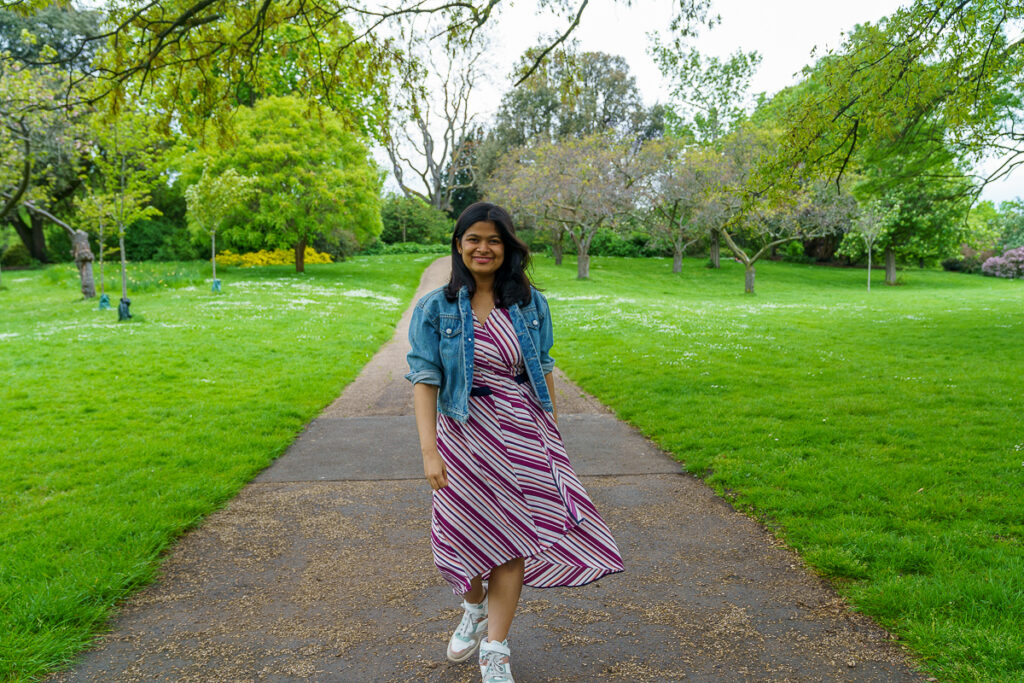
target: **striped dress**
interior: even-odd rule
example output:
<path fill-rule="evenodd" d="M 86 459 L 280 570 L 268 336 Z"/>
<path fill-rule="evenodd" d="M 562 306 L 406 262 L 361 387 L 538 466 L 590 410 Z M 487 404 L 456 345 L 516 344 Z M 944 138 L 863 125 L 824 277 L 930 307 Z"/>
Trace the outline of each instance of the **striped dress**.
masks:
<path fill-rule="evenodd" d="M 474 314 L 474 347 L 473 386 L 490 388 L 490 395 L 470 395 L 468 420 L 463 423 L 439 413 L 437 420 L 437 446 L 447 469 L 448 485 L 433 493 L 431 541 L 435 564 L 457 595 L 471 590 L 470 579 L 479 574 L 486 580 L 491 569 L 519 556 L 525 558 L 525 585 L 536 587 L 581 586 L 623 569 L 622 559 L 614 540 L 569 463 L 560 434 L 552 416 L 542 408 L 529 382 L 519 383 L 514 378 L 524 372 L 523 356 L 507 308 L 494 308 L 482 325 Z"/>

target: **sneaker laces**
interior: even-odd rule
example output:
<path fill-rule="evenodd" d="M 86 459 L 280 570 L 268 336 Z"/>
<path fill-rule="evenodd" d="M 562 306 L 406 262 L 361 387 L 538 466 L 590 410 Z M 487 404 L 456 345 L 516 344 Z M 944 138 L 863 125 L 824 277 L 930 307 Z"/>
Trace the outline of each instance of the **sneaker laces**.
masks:
<path fill-rule="evenodd" d="M 478 610 L 472 610 L 468 608 L 464 610 L 462 618 L 455 632 L 455 636 L 461 640 L 467 642 L 473 642 L 473 635 L 476 630 L 478 624 L 482 622 L 486 617 L 486 613 L 482 609 Z"/>
<path fill-rule="evenodd" d="M 483 676 L 483 680 L 487 683 L 500 683 L 504 681 L 511 681 L 510 662 L 509 656 L 499 651 L 482 651 L 480 657 L 481 663 L 484 667 Z"/>
<path fill-rule="evenodd" d="M 463 616 L 455 632 L 456 637 L 463 641 L 469 642 L 472 641 L 472 634 L 475 629 L 475 625 L 472 617 L 468 611 L 464 611 Z"/>

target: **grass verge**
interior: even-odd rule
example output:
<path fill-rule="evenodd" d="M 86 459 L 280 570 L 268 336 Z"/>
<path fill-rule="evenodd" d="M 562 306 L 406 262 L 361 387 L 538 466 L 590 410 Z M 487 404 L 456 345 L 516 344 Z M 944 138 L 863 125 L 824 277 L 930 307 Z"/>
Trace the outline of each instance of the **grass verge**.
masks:
<path fill-rule="evenodd" d="M 555 322 L 555 360 L 572 378 L 671 453 L 733 503 L 768 523 L 855 604 L 901 637 L 921 657 L 929 671 L 943 680 L 1020 680 L 1024 666 L 1024 400 L 1020 391 L 1024 362 L 1024 282 L 929 271 L 906 271 L 903 287 L 885 287 L 878 271 L 871 294 L 865 291 L 866 271 L 767 263 L 758 265 L 757 296 L 742 294 L 742 266 L 729 262 L 720 270 L 707 270 L 703 261 L 687 260 L 682 274 L 673 274 L 668 259 L 594 259 L 589 281 L 577 281 L 572 260 L 557 268 L 549 259 L 537 258 L 536 279 L 549 297 Z"/>
<path fill-rule="evenodd" d="M 77 296 L 77 273 L 69 266 L 6 274 L 0 298 L 0 506 L 0 680 L 31 680 L 60 665 L 88 643 L 118 601 L 153 578 L 161 553 L 183 532 L 230 498 L 289 445 L 298 431 L 341 391 L 392 332 L 414 292 L 423 268 L 437 256 L 361 256 L 339 264 L 307 266 L 306 275 L 296 275 L 292 266 L 234 270 L 223 275 L 224 293 L 211 294 L 208 269 L 199 264 L 131 265 L 141 287 L 130 291 L 134 320 L 118 324 L 116 311 L 100 311 Z M 106 285 L 116 306 L 119 281 L 110 269 Z"/>

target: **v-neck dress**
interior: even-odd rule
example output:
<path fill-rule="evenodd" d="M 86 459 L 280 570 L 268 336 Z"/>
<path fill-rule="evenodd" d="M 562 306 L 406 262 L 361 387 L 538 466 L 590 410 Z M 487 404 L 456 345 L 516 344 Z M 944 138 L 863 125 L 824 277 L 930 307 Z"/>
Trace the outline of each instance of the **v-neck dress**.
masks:
<path fill-rule="evenodd" d="M 480 574 L 487 580 L 491 569 L 519 556 L 525 558 L 525 585 L 536 587 L 581 586 L 623 569 L 622 558 L 607 525 L 599 515 L 568 460 L 560 433 L 551 414 L 542 408 L 530 382 L 517 382 L 515 377 L 525 371 L 523 355 L 507 309 L 495 307 L 482 325 L 474 314 L 473 386 L 490 388 L 490 394 L 469 396 L 469 419 L 463 423 L 439 413 L 437 420 L 437 446 L 447 469 L 448 486 L 433 492 L 431 542 L 435 564 L 457 595 L 471 590 L 470 579 Z"/>

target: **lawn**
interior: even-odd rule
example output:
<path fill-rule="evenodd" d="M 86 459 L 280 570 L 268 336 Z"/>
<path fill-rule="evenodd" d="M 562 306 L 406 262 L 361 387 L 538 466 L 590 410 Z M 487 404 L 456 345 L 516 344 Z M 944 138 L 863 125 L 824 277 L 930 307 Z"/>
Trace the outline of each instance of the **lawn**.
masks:
<path fill-rule="evenodd" d="M 541 257 L 535 269 L 535 280 L 550 298 L 557 340 L 552 354 L 569 375 L 741 508 L 766 522 L 858 606 L 897 634 L 941 681 L 1020 681 L 1024 675 L 1024 377 L 1024 282 L 920 270 L 904 271 L 902 287 L 886 287 L 876 271 L 871 293 L 865 291 L 866 270 L 769 263 L 758 266 L 757 295 L 743 295 L 743 267 L 728 261 L 718 272 L 690 259 L 681 274 L 672 274 L 670 260 L 594 258 L 589 281 L 576 281 L 572 259 L 559 267 Z"/>
<path fill-rule="evenodd" d="M 223 272 L 224 293 L 210 293 L 209 267 L 202 264 L 139 264 L 131 266 L 133 321 L 118 324 L 116 311 L 98 312 L 95 302 L 81 302 L 72 266 L 56 266 L 43 271 L 4 272 L 0 294 L 0 551 L 0 680 L 30 680 L 72 657 L 102 625 L 116 602 L 154 577 L 161 554 L 180 534 L 226 501 L 291 443 L 298 431 L 338 394 L 393 331 L 396 322 L 411 299 L 423 269 L 436 255 L 358 257 L 339 264 L 308 266 L 304 276 L 285 266 Z M 108 269 L 107 286 L 116 305 L 120 287 L 115 268 Z"/>

